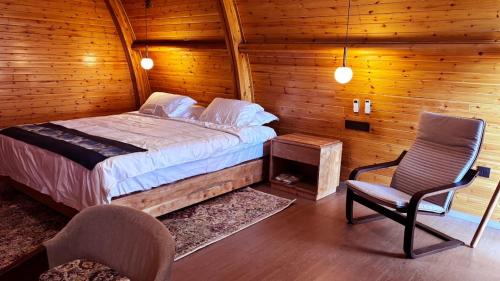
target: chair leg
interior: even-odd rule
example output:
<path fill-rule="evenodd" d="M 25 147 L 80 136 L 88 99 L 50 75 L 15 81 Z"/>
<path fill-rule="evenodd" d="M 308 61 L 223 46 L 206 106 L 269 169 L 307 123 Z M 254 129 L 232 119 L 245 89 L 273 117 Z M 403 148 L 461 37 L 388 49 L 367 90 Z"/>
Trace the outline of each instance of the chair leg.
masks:
<path fill-rule="evenodd" d="M 460 246 L 464 246 L 465 243 L 457 239 L 453 238 L 430 227 L 421 223 L 416 222 L 416 212 L 414 211 L 407 214 L 407 222 L 405 226 L 404 237 L 404 251 L 407 258 L 411 258 L 413 259 L 432 254 L 440 252 Z M 415 226 L 434 236 L 445 241 L 440 243 L 439 243 L 417 249 L 413 249 L 414 238 L 415 230 Z"/>
<path fill-rule="evenodd" d="M 407 220 L 405 225 L 404 236 L 404 244 L 403 248 L 407 258 L 416 258 L 415 254 L 413 251 L 413 246 L 415 230 L 416 216 L 416 212 L 409 211 L 407 215 Z"/>
<path fill-rule="evenodd" d="M 348 188 L 347 187 L 346 202 L 346 218 L 349 224 L 353 224 L 353 191 Z"/>
<path fill-rule="evenodd" d="M 377 213 L 360 217 L 356 218 L 354 218 L 353 213 L 353 204 L 355 200 L 354 199 L 355 196 L 353 191 L 349 189 L 347 189 L 346 202 L 346 217 L 349 224 L 360 224 L 378 220 L 386 218 L 384 215 Z"/>

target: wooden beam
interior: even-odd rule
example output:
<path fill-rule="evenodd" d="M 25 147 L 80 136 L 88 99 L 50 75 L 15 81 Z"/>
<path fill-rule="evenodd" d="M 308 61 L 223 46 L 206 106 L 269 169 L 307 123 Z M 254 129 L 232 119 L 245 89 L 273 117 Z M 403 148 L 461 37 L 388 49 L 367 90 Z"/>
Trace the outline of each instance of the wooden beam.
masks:
<path fill-rule="evenodd" d="M 135 40 L 132 44 L 132 49 L 139 50 L 144 50 L 147 44 L 149 51 L 160 51 L 166 48 L 176 48 L 199 49 L 206 49 L 210 50 L 215 49 L 226 49 L 226 45 L 225 41 L 219 40 Z"/>
<path fill-rule="evenodd" d="M 294 53 L 329 53 L 338 52 L 338 50 L 342 50 L 344 43 L 336 42 L 317 42 L 315 43 L 244 43 L 239 45 L 239 52 L 247 54 L 264 53 L 279 53 L 283 52 Z M 482 49 L 487 50 L 499 50 L 498 44 L 488 43 L 483 42 L 481 43 L 473 42 L 457 44 L 458 43 L 445 43 L 447 42 L 437 43 L 411 42 L 400 42 L 396 44 L 386 43 L 381 42 L 377 43 L 351 43 L 347 46 L 354 49 L 357 48 L 362 49 L 371 48 L 375 48 L 397 50 L 407 50 L 414 49 L 425 50 L 423 49 L 432 50 L 440 49 L 443 47 L 452 47 L 458 50 L 478 50 Z"/>
<path fill-rule="evenodd" d="M 135 40 L 135 35 L 124 8 L 120 0 L 106 0 L 105 2 L 112 17 L 118 33 L 120 37 L 128 64 L 134 89 L 136 96 L 136 104 L 137 108 L 145 102 L 151 91 L 147 74 L 140 66 L 141 56 L 139 52 L 135 51 L 131 48 L 132 44 Z"/>
<path fill-rule="evenodd" d="M 232 66 L 235 84 L 235 89 L 240 100 L 253 101 L 254 99 L 252 76 L 249 60 L 247 54 L 240 52 L 239 45 L 245 42 L 243 35 L 239 16 L 236 4 L 234 0 L 219 0 L 220 9 L 224 20 L 226 40 L 232 61 Z"/>

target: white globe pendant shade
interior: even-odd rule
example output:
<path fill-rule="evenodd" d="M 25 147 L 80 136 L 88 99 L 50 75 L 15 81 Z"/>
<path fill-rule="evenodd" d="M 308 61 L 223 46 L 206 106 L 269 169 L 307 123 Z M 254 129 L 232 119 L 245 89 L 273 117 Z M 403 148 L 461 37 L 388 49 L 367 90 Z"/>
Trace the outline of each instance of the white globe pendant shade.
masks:
<path fill-rule="evenodd" d="M 353 76 L 352 68 L 343 66 L 344 67 L 338 67 L 335 71 L 335 72 L 334 76 L 336 81 L 341 84 L 345 84 L 351 81 L 351 80 Z"/>
<path fill-rule="evenodd" d="M 142 68 L 146 70 L 149 70 L 153 68 L 154 64 L 153 60 L 151 58 L 145 57 L 147 58 L 142 58 L 141 62 L 140 63 Z"/>

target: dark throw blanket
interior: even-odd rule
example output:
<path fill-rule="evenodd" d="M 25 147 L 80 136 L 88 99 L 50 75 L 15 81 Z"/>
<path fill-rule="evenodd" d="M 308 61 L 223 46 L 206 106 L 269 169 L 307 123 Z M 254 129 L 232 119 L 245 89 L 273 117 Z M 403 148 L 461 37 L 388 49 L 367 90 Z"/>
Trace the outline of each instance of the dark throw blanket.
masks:
<path fill-rule="evenodd" d="M 91 170 L 99 163 L 110 157 L 133 153 L 146 151 L 145 149 L 117 141 L 87 134 L 77 130 L 71 129 L 51 123 L 43 123 L 45 124 L 27 125 L 23 125 L 4 129 L 0 131 L 1 134 L 15 139 L 47 150 L 58 154 L 78 163 L 88 169 Z"/>

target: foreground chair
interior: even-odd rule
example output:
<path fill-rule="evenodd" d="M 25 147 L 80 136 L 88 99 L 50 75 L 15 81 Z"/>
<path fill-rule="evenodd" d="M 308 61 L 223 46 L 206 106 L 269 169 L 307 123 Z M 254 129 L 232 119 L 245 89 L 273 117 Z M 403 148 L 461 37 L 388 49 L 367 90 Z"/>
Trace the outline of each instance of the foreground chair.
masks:
<path fill-rule="evenodd" d="M 482 120 L 453 117 L 430 113 L 422 113 L 420 121 L 417 138 L 408 152 L 405 151 L 394 161 L 357 168 L 353 170 L 347 182 L 346 216 L 349 223 L 353 224 L 367 222 L 382 218 L 387 217 L 405 226 L 404 239 L 404 252 L 408 258 L 416 258 L 466 244 L 417 221 L 417 213 L 423 214 L 446 215 L 450 208 L 455 191 L 462 188 L 469 186 L 477 175 L 477 171 L 472 169 L 473 164 L 478 156 L 482 142 L 486 123 Z M 361 173 L 390 167 L 397 166 L 390 187 L 356 180 Z M 419 228 L 445 241 L 443 242 L 418 249 L 413 249 L 415 227 Z M 353 201 L 359 203 L 379 213 L 353 219 Z"/>
<path fill-rule="evenodd" d="M 108 280 L 161 281 L 168 280 L 174 255 L 174 242 L 171 235 L 163 224 L 154 218 L 140 211 L 131 208 L 111 205 L 102 205 L 88 208 L 76 215 L 61 232 L 52 239 L 44 243 L 46 249 L 49 267 L 53 269 L 41 275 L 40 280 L 49 280 L 53 277 L 57 278 L 69 276 L 73 281 L 79 275 L 77 280 L 83 280 L 90 276 L 99 280 Z"/>

